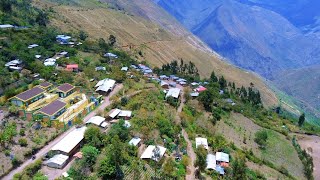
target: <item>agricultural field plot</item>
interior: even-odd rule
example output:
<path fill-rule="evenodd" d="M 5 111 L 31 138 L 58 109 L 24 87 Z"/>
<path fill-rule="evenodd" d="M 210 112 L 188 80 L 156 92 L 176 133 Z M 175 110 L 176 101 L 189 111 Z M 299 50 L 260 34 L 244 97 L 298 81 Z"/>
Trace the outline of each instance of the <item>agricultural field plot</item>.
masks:
<path fill-rule="evenodd" d="M 29 158 L 31 158 L 32 154 L 35 154 L 37 150 L 41 149 L 48 142 L 55 138 L 59 134 L 63 131 L 59 130 L 53 127 L 44 127 L 39 123 L 20 119 L 14 116 L 4 118 L 1 122 L 0 129 L 0 176 L 1 176 L 7 173 L 12 169 L 17 166 L 21 163 Z"/>
<path fill-rule="evenodd" d="M 222 120 L 217 123 L 216 129 L 216 133 L 224 135 L 227 139 L 232 139 L 232 142 L 238 147 L 242 149 L 252 150 L 255 155 L 260 159 L 269 161 L 274 164 L 276 164 L 278 168 L 284 167 L 286 169 L 294 176 L 300 179 L 304 179 L 303 171 L 303 166 L 299 158 L 297 153 L 291 143 L 291 140 L 289 140 L 283 135 L 271 130 L 267 130 L 268 137 L 267 144 L 266 148 L 264 150 L 260 149 L 258 145 L 254 140 L 256 132 L 263 129 L 259 126 L 249 119 L 240 114 L 231 113 L 230 117 Z"/>

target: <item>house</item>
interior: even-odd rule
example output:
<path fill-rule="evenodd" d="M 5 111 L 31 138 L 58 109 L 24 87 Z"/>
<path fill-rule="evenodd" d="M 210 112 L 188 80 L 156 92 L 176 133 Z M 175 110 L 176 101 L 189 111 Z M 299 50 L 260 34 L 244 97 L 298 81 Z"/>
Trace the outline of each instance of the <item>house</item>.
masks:
<path fill-rule="evenodd" d="M 95 88 L 96 87 L 97 88 L 96 91 L 97 92 L 100 94 L 106 95 L 107 94 L 111 92 L 115 86 L 116 82 L 115 80 L 109 79 L 105 79 L 100 81 L 96 84 Z"/>
<path fill-rule="evenodd" d="M 199 93 L 197 92 L 193 92 L 189 94 L 191 95 L 190 96 L 194 98 L 199 96 Z"/>
<path fill-rule="evenodd" d="M 36 60 L 37 59 L 39 59 L 43 56 L 39 55 L 35 55 Z"/>
<path fill-rule="evenodd" d="M 93 124 L 97 126 L 101 126 L 102 124 L 105 120 L 105 118 L 100 116 L 93 116 L 95 117 L 91 117 L 86 123 L 87 124 Z"/>
<path fill-rule="evenodd" d="M 12 61 L 6 63 L 5 66 L 6 67 L 11 70 L 18 70 L 18 71 L 22 70 L 22 64 L 23 62 L 21 60 L 17 59 L 16 60 L 12 60 Z"/>
<path fill-rule="evenodd" d="M 206 160 L 206 165 L 207 163 L 206 169 L 211 170 L 215 170 L 216 168 L 216 156 L 212 154 L 208 154 Z"/>
<path fill-rule="evenodd" d="M 14 26 L 9 24 L 1 24 L 0 27 L 0 29 L 5 29 L 14 28 Z"/>
<path fill-rule="evenodd" d="M 114 109 L 110 111 L 109 116 L 111 119 L 119 118 L 123 118 L 127 120 L 131 118 L 132 114 L 132 111 L 129 111 L 117 109 Z"/>
<path fill-rule="evenodd" d="M 216 160 L 218 164 L 224 162 L 229 163 L 229 154 L 228 154 L 221 152 L 216 152 Z"/>
<path fill-rule="evenodd" d="M 180 95 L 180 91 L 182 91 L 178 88 L 173 88 L 169 89 L 166 95 L 166 99 L 167 98 L 171 96 L 174 98 L 178 99 Z"/>
<path fill-rule="evenodd" d="M 104 57 L 107 57 L 111 59 L 117 59 L 118 57 L 118 56 L 114 54 L 109 52 L 109 53 L 104 54 Z"/>
<path fill-rule="evenodd" d="M 54 120 L 56 119 L 63 114 L 66 110 L 66 103 L 59 100 L 56 100 L 54 101 L 40 109 L 37 114 L 44 115 L 44 116 L 48 116 L 50 120 Z"/>
<path fill-rule="evenodd" d="M 187 86 L 187 82 L 182 81 L 180 82 L 178 83 L 183 86 Z"/>
<path fill-rule="evenodd" d="M 71 65 L 67 65 L 66 68 L 67 71 L 78 72 L 79 71 L 79 67 L 78 64 L 69 64 Z"/>
<path fill-rule="evenodd" d="M 55 66 L 56 64 L 56 59 L 54 58 L 49 58 L 45 60 L 44 61 L 44 65 L 47 66 Z"/>
<path fill-rule="evenodd" d="M 217 165 L 215 170 L 221 175 L 224 175 L 225 173 L 224 168 L 219 165 Z"/>
<path fill-rule="evenodd" d="M 196 82 L 192 82 L 191 85 L 191 86 L 195 87 L 193 86 L 198 86 L 200 84 Z"/>
<path fill-rule="evenodd" d="M 95 71 L 106 71 L 106 67 L 99 66 L 95 68 Z"/>
<path fill-rule="evenodd" d="M 46 81 L 39 84 L 39 86 L 43 89 L 47 91 L 50 91 L 52 88 L 53 86 L 54 85 Z"/>
<path fill-rule="evenodd" d="M 129 142 L 129 145 L 135 146 L 139 146 L 140 142 L 141 142 L 141 138 L 137 137 L 132 138 Z"/>
<path fill-rule="evenodd" d="M 128 67 L 123 67 L 122 66 L 121 71 L 128 71 Z"/>
<path fill-rule="evenodd" d="M 169 84 L 167 82 L 163 81 L 161 81 L 160 84 L 161 87 L 165 89 L 169 89 Z"/>
<path fill-rule="evenodd" d="M 80 145 L 84 138 L 84 134 L 87 128 L 88 127 L 80 127 L 82 128 L 77 128 L 71 132 L 55 145 L 52 147 L 51 151 L 59 153 L 64 155 L 71 156 L 77 152 L 80 147 Z"/>
<path fill-rule="evenodd" d="M 122 111 L 119 109 L 115 109 L 111 110 L 111 112 L 109 113 L 109 117 L 112 119 L 116 119 L 114 118 Z"/>
<path fill-rule="evenodd" d="M 64 98 L 69 96 L 70 95 L 75 92 L 75 86 L 71 85 L 67 83 L 66 83 L 64 84 L 63 84 L 57 87 L 56 92 L 59 96 L 60 98 Z"/>
<path fill-rule="evenodd" d="M 161 146 L 159 146 L 149 145 L 145 151 L 143 153 L 140 158 L 143 159 L 151 159 L 155 161 L 159 161 L 162 158 L 166 151 L 166 148 L 165 148 Z M 157 155 L 158 153 L 158 157 L 156 157 Z"/>
<path fill-rule="evenodd" d="M 202 86 L 199 86 L 199 87 L 195 89 L 195 91 L 200 92 L 206 91 L 208 89 Z"/>
<path fill-rule="evenodd" d="M 45 97 L 44 94 L 45 90 L 40 87 L 35 87 L 31 89 L 21 93 L 17 95 L 10 99 L 11 103 L 15 105 L 20 107 L 24 107 L 26 108 L 31 104 Z"/>
<path fill-rule="evenodd" d="M 28 46 L 28 49 L 32 49 L 39 46 L 38 44 L 32 44 Z"/>
<path fill-rule="evenodd" d="M 196 148 L 200 147 L 198 146 L 203 146 L 204 148 L 208 150 L 208 143 L 206 138 L 197 137 L 196 139 L 195 137 L 196 143 Z"/>
<path fill-rule="evenodd" d="M 132 115 L 132 111 L 123 110 L 122 109 L 118 115 L 118 118 L 122 118 L 128 120 L 130 119 Z"/>
<path fill-rule="evenodd" d="M 159 78 L 162 80 L 169 80 L 169 77 L 165 75 L 161 75 Z"/>
<path fill-rule="evenodd" d="M 59 53 L 59 57 L 60 56 L 64 57 L 68 55 L 68 52 L 64 51 L 63 51 Z"/>
<path fill-rule="evenodd" d="M 56 39 L 60 44 L 69 44 L 69 40 L 72 38 L 70 36 L 62 35 L 58 35 L 57 34 Z"/>
<path fill-rule="evenodd" d="M 47 166 L 52 168 L 63 169 L 63 168 L 67 163 L 69 159 L 69 156 L 67 156 L 62 154 L 58 154 L 54 156 L 44 163 Z"/>

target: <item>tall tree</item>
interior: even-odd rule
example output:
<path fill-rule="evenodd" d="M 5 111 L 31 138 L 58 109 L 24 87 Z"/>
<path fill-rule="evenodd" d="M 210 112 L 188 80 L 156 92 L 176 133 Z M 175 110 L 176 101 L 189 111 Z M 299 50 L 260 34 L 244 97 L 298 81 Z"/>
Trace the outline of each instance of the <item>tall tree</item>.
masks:
<path fill-rule="evenodd" d="M 247 167 L 245 163 L 245 159 L 243 158 L 236 158 L 231 164 L 232 172 L 232 176 L 231 178 L 235 180 L 243 180 L 247 179 L 246 173 L 246 169 Z"/>
<path fill-rule="evenodd" d="M 305 120 L 305 113 L 302 113 L 300 117 L 299 118 L 298 124 L 300 127 L 304 124 Z"/>

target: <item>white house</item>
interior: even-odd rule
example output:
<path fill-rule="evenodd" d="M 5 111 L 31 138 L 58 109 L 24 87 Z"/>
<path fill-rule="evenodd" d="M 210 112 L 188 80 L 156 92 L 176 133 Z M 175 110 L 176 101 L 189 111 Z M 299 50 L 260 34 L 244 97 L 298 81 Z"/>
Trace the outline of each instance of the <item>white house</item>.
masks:
<path fill-rule="evenodd" d="M 141 139 L 142 138 L 136 137 L 132 138 L 129 142 L 129 145 L 136 146 L 140 143 Z"/>
<path fill-rule="evenodd" d="M 114 109 L 110 112 L 109 117 L 111 117 L 113 119 L 122 111 L 119 109 Z"/>
<path fill-rule="evenodd" d="M 109 53 L 104 54 L 104 57 L 114 58 L 117 59 L 118 57 L 118 56 L 114 54 L 109 52 Z"/>
<path fill-rule="evenodd" d="M 140 158 L 143 159 L 151 159 L 155 161 L 159 161 L 162 158 L 166 151 L 166 148 L 165 148 L 161 146 L 159 146 L 149 145 L 145 151 L 143 153 Z M 157 151 L 156 146 L 158 149 L 159 156 L 157 157 L 156 158 Z"/>
<path fill-rule="evenodd" d="M 123 67 L 122 66 L 121 71 L 128 71 L 128 67 Z"/>
<path fill-rule="evenodd" d="M 46 160 L 45 165 L 47 165 L 49 167 L 60 169 L 62 169 L 67 163 L 69 158 L 70 157 L 62 154 L 58 154 L 54 156 L 47 161 Z"/>
<path fill-rule="evenodd" d="M 84 134 L 87 127 L 81 127 L 83 128 L 78 128 L 74 130 L 71 132 L 55 145 L 51 150 L 60 152 L 62 154 L 66 155 L 70 155 L 74 152 L 77 147 L 79 147 L 80 143 L 84 138 Z"/>
<path fill-rule="evenodd" d="M 166 95 L 166 98 L 170 96 L 171 96 L 177 99 L 178 97 L 179 99 L 180 93 L 181 90 L 178 88 L 172 88 L 170 89 L 169 89 Z"/>
<path fill-rule="evenodd" d="M 115 86 L 116 82 L 115 80 L 109 79 L 105 79 L 100 81 L 96 84 L 95 88 L 96 87 L 97 87 L 96 92 L 108 93 L 108 92 L 112 91 Z"/>
<path fill-rule="evenodd" d="M 206 165 L 207 163 L 206 169 L 213 170 L 217 169 L 216 168 L 216 156 L 212 154 L 208 154 L 206 160 Z"/>
<path fill-rule="evenodd" d="M 14 26 L 9 24 L 1 24 L 0 26 L 0 30 L 1 29 L 14 28 Z"/>
<path fill-rule="evenodd" d="M 208 143 L 206 138 L 197 137 L 195 140 L 196 140 L 196 148 L 197 148 L 202 145 L 205 149 L 208 149 Z"/>
<path fill-rule="evenodd" d="M 229 154 L 228 154 L 221 152 L 216 152 L 216 161 L 220 162 L 224 162 L 229 163 Z"/>
<path fill-rule="evenodd" d="M 105 118 L 100 116 L 93 116 L 95 117 L 91 117 L 86 123 L 87 124 L 95 124 L 97 126 L 101 126 L 104 121 L 105 121 Z"/>
<path fill-rule="evenodd" d="M 56 60 L 55 58 L 49 58 L 45 60 L 44 63 L 45 66 L 55 66 Z"/>

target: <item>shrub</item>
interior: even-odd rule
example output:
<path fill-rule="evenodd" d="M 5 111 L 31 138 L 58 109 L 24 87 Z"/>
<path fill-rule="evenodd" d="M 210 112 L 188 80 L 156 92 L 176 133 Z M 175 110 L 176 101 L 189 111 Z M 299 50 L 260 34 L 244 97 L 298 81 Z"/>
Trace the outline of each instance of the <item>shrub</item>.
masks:
<path fill-rule="evenodd" d="M 18 140 L 19 145 L 23 147 L 26 147 L 28 144 L 27 140 L 24 138 L 22 138 Z"/>
<path fill-rule="evenodd" d="M 258 144 L 260 148 L 264 149 L 265 148 L 267 144 L 268 134 L 266 130 L 261 130 L 257 132 L 256 131 L 254 141 Z"/>
<path fill-rule="evenodd" d="M 17 167 L 18 166 L 22 163 L 21 160 L 15 157 L 11 160 L 11 162 L 13 167 Z"/>
<path fill-rule="evenodd" d="M 21 129 L 19 133 L 21 137 L 22 136 L 25 136 L 25 130 L 23 129 Z"/>

